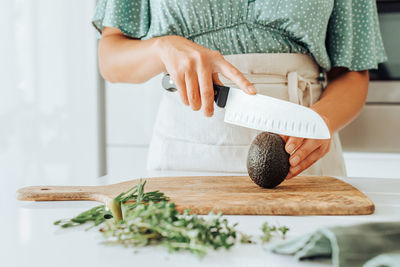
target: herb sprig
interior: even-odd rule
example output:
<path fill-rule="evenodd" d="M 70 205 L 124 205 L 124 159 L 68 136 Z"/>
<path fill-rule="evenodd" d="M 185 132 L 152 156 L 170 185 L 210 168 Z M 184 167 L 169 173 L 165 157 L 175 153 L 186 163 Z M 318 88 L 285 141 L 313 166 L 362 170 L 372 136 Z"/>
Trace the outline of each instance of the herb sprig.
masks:
<path fill-rule="evenodd" d="M 85 223 L 90 221 L 94 223 L 91 227 L 87 228 L 87 230 L 91 228 L 95 227 L 101 224 L 106 221 L 107 218 L 111 218 L 112 216 L 111 212 L 106 210 L 106 209 L 105 205 L 101 205 L 92 208 L 88 210 L 77 215 L 77 216 L 70 219 L 63 220 L 59 220 L 53 223 L 56 225 L 60 225 L 63 228 L 67 228 L 71 227 L 78 226 Z"/>
<path fill-rule="evenodd" d="M 262 242 L 262 243 L 266 243 L 270 241 L 273 237 L 280 234 L 281 238 L 285 240 L 286 234 L 290 229 L 286 226 L 281 226 L 269 225 L 268 222 L 264 222 L 261 228 L 263 234 L 260 238 Z"/>
<path fill-rule="evenodd" d="M 222 214 L 210 214 L 206 219 L 193 214 L 189 214 L 189 210 L 185 210 L 184 214 L 179 214 L 175 208 L 175 204 L 163 201 L 158 203 L 150 202 L 148 205 L 140 204 L 129 211 L 124 219 L 118 223 L 107 223 L 101 230 L 108 240 L 107 244 L 122 244 L 126 246 L 144 246 L 158 244 L 168 247 L 169 251 L 187 250 L 203 257 L 209 249 L 217 249 L 223 247 L 228 249 L 234 245 L 236 237 L 235 225 L 229 226 L 227 219 L 221 218 Z"/>
<path fill-rule="evenodd" d="M 102 225 L 100 230 L 107 240 L 105 244 L 121 244 L 125 246 L 137 246 L 160 245 L 165 246 L 171 251 L 187 250 L 202 257 L 211 249 L 216 250 L 220 248 L 230 249 L 238 240 L 244 244 L 254 244 L 252 237 L 236 230 L 237 224 L 230 225 L 227 219 L 222 217 L 221 213 L 216 214 L 212 213 L 205 217 L 201 217 L 195 214 L 190 214 L 190 209 L 185 210 L 182 215 L 177 211 L 174 203 L 168 202 L 169 198 L 160 191 L 144 192 L 145 181 L 139 180 L 139 184 L 118 195 L 113 201 L 110 209 L 105 205 L 98 206 L 81 213 L 74 218 L 56 221 L 54 224 L 65 228 L 77 226 L 89 222 L 94 222 L 90 228 Z M 271 226 L 266 222 L 261 226 L 263 234 L 260 238 L 263 243 L 268 242 L 279 233 L 283 239 L 290 228 L 283 226 Z M 114 217 L 115 220 L 106 220 Z"/>
<path fill-rule="evenodd" d="M 64 219 L 54 222 L 54 225 L 59 225 L 64 228 L 74 227 L 89 222 L 93 222 L 92 226 L 86 229 L 87 230 L 100 225 L 108 219 L 115 217 L 119 217 L 117 213 L 105 205 L 101 205 L 92 208 L 86 211 L 81 213 L 74 217 L 70 219 Z M 137 185 L 131 188 L 127 191 L 120 194 L 114 199 L 113 205 L 117 207 L 113 209 L 121 209 L 121 204 L 124 204 L 129 201 L 135 200 L 135 204 L 126 205 L 126 208 L 129 209 L 135 207 L 139 203 L 143 203 L 165 201 L 169 200 L 167 196 L 163 193 L 158 191 L 144 192 L 144 188 L 146 181 L 142 182 L 141 178 Z"/>
<path fill-rule="evenodd" d="M 169 199 L 165 194 L 159 191 L 146 192 L 145 194 L 144 189 L 144 187 L 147 181 L 145 180 L 142 184 L 142 180 L 140 179 L 137 186 L 135 186 L 130 189 L 129 190 L 118 195 L 114 200 L 123 204 L 131 200 L 135 200 L 135 205 L 138 203 L 146 203 L 151 201 L 154 202 L 164 201 L 168 201 Z"/>

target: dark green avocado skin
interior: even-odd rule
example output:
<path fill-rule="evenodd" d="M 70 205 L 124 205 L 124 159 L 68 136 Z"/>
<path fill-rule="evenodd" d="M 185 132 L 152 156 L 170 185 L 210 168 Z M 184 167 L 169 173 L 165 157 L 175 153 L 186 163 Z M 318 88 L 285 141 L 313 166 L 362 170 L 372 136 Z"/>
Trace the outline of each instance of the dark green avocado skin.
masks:
<path fill-rule="evenodd" d="M 290 156 L 285 150 L 285 142 L 279 135 L 266 132 L 262 132 L 256 136 L 251 145 L 248 152 L 247 163 L 247 167 L 248 173 L 253 182 L 264 188 L 274 188 L 283 182 L 289 171 L 290 166 L 289 161 Z"/>

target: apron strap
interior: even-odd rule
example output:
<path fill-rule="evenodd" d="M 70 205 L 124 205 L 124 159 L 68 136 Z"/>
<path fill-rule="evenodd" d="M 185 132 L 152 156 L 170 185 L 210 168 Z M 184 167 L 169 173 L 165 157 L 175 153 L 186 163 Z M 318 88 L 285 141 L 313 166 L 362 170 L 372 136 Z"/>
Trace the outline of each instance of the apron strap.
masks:
<path fill-rule="evenodd" d="M 304 91 L 308 90 L 309 94 L 309 106 L 312 106 L 313 102 L 313 97 L 312 82 L 303 78 L 296 72 L 289 72 L 287 76 L 289 101 L 297 104 L 304 105 L 303 101 Z M 299 86 L 301 81 L 306 86 Z"/>
<path fill-rule="evenodd" d="M 298 76 L 297 72 L 290 72 L 287 74 L 288 90 L 289 101 L 298 104 L 302 104 L 302 93 L 300 98 L 298 84 Z"/>

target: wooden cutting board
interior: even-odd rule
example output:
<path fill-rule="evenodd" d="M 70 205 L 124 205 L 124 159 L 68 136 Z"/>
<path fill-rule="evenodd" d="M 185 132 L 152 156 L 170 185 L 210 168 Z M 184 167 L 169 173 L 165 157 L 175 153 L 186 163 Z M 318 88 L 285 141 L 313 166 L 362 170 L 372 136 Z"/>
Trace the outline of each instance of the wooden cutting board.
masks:
<path fill-rule="evenodd" d="M 144 192 L 158 190 L 164 193 L 177 205 L 177 209 L 181 211 L 187 208 L 191 209 L 192 213 L 207 214 L 211 211 L 218 212 L 229 215 L 355 215 L 366 215 L 374 212 L 374 203 L 354 187 L 338 179 L 332 177 L 304 176 L 286 181 L 274 189 L 263 189 L 254 184 L 248 176 L 194 176 L 192 177 L 170 177 L 148 178 Z M 103 186 L 36 186 L 21 188 L 17 193 L 18 200 L 35 201 L 82 200 L 92 200 L 106 203 L 121 193 L 136 185 L 139 180 L 132 180 L 121 183 Z"/>

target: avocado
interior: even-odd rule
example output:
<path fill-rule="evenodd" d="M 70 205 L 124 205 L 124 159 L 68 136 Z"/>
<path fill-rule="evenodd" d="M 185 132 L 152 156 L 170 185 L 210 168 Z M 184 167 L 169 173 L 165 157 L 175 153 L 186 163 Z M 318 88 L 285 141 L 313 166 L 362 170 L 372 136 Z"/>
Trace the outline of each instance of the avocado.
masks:
<path fill-rule="evenodd" d="M 256 136 L 251 145 L 248 152 L 247 163 L 247 167 L 248 173 L 253 182 L 264 188 L 273 188 L 281 184 L 289 172 L 290 165 L 289 160 L 290 155 L 285 151 L 285 142 L 279 135 L 267 132 L 262 132 Z"/>

